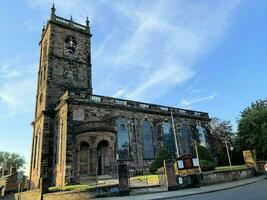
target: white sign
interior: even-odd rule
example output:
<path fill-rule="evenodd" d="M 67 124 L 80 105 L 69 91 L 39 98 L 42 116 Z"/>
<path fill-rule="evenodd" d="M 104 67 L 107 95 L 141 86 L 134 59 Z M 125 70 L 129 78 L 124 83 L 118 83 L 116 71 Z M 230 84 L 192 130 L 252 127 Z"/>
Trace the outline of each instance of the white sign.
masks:
<path fill-rule="evenodd" d="M 192 159 L 193 162 L 193 166 L 195 167 L 199 167 L 199 160 L 196 158 Z"/>
<path fill-rule="evenodd" d="M 178 178 L 179 184 L 183 184 L 183 179 L 180 177 Z"/>
<path fill-rule="evenodd" d="M 184 165 L 183 160 L 178 160 L 178 169 L 183 169 L 184 167 Z"/>

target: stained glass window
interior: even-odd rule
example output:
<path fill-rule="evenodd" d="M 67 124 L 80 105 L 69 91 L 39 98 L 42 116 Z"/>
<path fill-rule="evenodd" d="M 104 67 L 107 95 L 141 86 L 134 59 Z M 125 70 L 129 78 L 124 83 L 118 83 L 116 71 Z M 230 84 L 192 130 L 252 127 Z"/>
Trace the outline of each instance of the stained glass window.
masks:
<path fill-rule="evenodd" d="M 168 122 L 163 122 L 162 126 L 163 132 L 163 143 L 164 147 L 169 153 L 172 157 L 175 157 L 175 148 L 174 139 L 171 128 L 171 124 Z"/>
<path fill-rule="evenodd" d="M 118 118 L 117 121 L 117 153 L 119 157 L 117 158 L 120 160 L 129 160 L 130 158 L 130 146 L 129 129 L 128 124 L 126 119 L 122 118 Z"/>
<path fill-rule="evenodd" d="M 181 127 L 182 133 L 182 145 L 181 149 L 182 154 L 186 154 L 187 153 L 191 154 L 192 153 L 191 142 L 192 144 L 191 138 L 191 134 L 189 128 L 184 124 L 183 123 Z"/>
<path fill-rule="evenodd" d="M 197 128 L 196 126 L 198 133 L 198 134 L 200 145 L 205 146 L 203 147 L 207 147 L 206 139 L 205 134 L 205 130 L 202 126 L 198 125 L 197 124 Z"/>
<path fill-rule="evenodd" d="M 154 159 L 155 157 L 155 153 L 153 141 L 153 135 L 152 128 L 151 124 L 147 121 L 143 121 L 142 126 L 142 135 L 143 147 L 143 151 L 144 159 Z"/>

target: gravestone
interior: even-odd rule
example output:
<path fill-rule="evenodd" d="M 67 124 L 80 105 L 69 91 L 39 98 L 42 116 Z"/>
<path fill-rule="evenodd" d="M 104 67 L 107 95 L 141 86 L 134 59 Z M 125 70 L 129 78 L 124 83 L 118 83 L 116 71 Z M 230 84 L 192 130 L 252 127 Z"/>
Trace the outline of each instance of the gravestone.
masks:
<path fill-rule="evenodd" d="M 123 163 L 122 163 L 118 165 L 119 184 L 119 192 L 120 196 L 125 196 L 129 195 L 129 186 L 128 173 L 128 169 L 127 164 Z"/>

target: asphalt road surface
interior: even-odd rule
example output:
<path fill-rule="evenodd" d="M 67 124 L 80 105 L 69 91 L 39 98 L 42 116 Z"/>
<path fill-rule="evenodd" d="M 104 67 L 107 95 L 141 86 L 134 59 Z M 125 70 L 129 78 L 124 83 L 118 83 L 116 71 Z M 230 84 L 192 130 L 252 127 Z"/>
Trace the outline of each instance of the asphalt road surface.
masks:
<path fill-rule="evenodd" d="M 226 190 L 215 192 L 204 194 L 195 195 L 186 197 L 172 198 L 170 199 L 185 200 L 267 200 L 267 179 L 263 179 L 265 180 L 256 183 L 243 186 L 227 190 Z"/>

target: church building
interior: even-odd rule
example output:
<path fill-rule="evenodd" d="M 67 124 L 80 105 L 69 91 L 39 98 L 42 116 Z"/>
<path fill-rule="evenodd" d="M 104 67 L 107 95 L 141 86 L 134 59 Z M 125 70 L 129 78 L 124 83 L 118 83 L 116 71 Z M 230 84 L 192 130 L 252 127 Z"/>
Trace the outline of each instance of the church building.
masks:
<path fill-rule="evenodd" d="M 33 129 L 30 175 L 30 189 L 38 188 L 40 184 L 40 178 L 50 178 L 51 185 L 62 186 L 74 182 L 81 182 L 97 176 L 117 177 L 117 168 L 118 162 L 127 163 L 130 169 L 147 169 L 162 148 L 166 149 L 173 158 L 194 151 L 193 141 L 197 141 L 201 145 L 211 148 L 209 126 L 210 119 L 208 113 L 141 102 L 97 95 L 92 91 L 91 36 L 89 21 L 88 18 L 84 25 L 75 22 L 71 19 L 66 19 L 56 16 L 54 5 L 51 10 L 51 16 L 43 30 L 40 43 L 40 55 L 35 112 L 35 118 L 32 123 Z"/>

